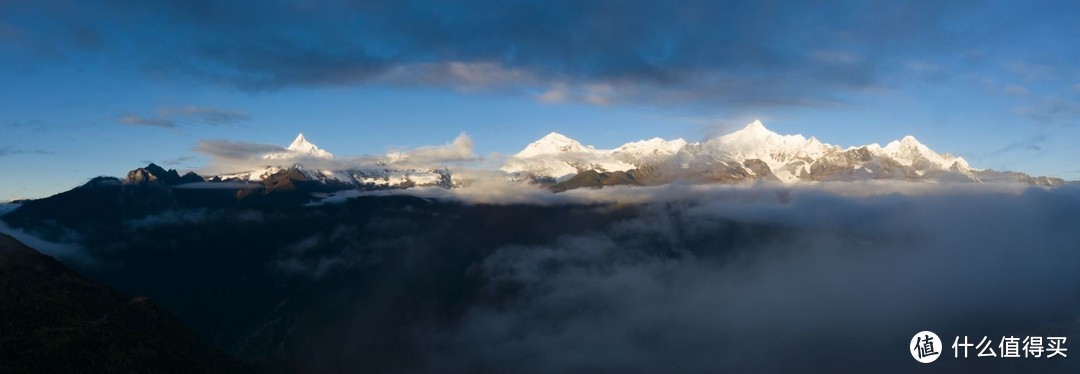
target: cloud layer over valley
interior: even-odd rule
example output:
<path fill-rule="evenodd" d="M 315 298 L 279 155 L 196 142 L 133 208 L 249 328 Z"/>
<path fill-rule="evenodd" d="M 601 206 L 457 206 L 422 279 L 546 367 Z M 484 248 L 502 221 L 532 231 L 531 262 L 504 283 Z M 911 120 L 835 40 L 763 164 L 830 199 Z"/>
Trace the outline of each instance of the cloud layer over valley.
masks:
<path fill-rule="evenodd" d="M 570 191 L 560 194 L 482 186 L 477 189 L 422 189 L 337 196 L 319 204 L 293 208 L 175 210 L 119 223 L 122 229 L 83 230 L 80 245 L 101 264 L 82 269 L 129 293 L 150 295 L 228 351 L 248 359 L 278 357 L 331 371 L 408 369 L 426 371 L 763 371 L 810 370 L 909 371 L 917 364 L 904 347 L 914 332 L 932 329 L 944 338 L 1022 335 L 1073 336 L 1080 331 L 1076 318 L 1080 280 L 1073 268 L 1080 259 L 1080 232 L 1074 231 L 1080 211 L 1080 191 L 1073 187 L 1046 188 L 1011 185 L 865 183 L 807 185 L 709 186 L 678 185 Z M 1071 360 L 955 360 L 946 356 L 934 370 L 1063 370 Z"/>

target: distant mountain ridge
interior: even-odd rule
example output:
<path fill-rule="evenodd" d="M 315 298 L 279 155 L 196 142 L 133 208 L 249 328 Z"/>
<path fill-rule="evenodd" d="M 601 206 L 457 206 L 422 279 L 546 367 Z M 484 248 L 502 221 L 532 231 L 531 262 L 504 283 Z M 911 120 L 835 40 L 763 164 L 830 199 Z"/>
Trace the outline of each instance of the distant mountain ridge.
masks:
<path fill-rule="evenodd" d="M 310 161 L 334 160 L 333 154 L 320 148 L 311 142 L 301 133 L 294 140 L 283 152 L 276 152 L 263 155 L 262 159 L 267 160 L 267 165 L 249 170 L 218 175 L 207 178 L 212 182 L 246 182 L 263 183 L 278 176 L 291 173 L 297 176 L 301 176 L 306 180 L 321 184 L 332 190 L 356 189 L 405 188 L 419 186 L 451 187 L 451 178 L 449 170 L 442 168 L 428 168 L 400 167 L 383 163 L 373 165 L 349 167 L 341 169 L 318 167 L 310 167 L 303 165 Z M 283 161 L 292 166 L 281 166 Z"/>
<path fill-rule="evenodd" d="M 135 169 L 129 172 L 125 178 L 124 182 L 134 184 L 152 183 L 159 182 L 170 186 L 189 183 L 204 182 L 203 178 L 193 172 L 188 172 L 182 176 L 174 169 L 167 170 L 153 163 L 149 163 L 146 167 Z"/>
<path fill-rule="evenodd" d="M 614 149 L 597 149 L 555 132 L 550 133 L 508 158 L 500 169 L 509 180 L 523 182 L 535 182 L 558 191 L 588 186 L 631 185 L 659 185 L 677 181 L 693 183 L 740 183 L 759 180 L 787 184 L 808 182 L 874 180 L 897 180 L 927 182 L 1011 182 L 1045 186 L 1059 186 L 1066 183 L 1060 178 L 1033 177 L 1023 173 L 972 168 L 964 158 L 934 151 L 910 135 L 882 146 L 877 143 L 846 148 L 799 135 L 782 135 L 767 129 L 761 121 L 754 121 L 738 131 L 700 142 L 656 138 L 627 143 Z M 456 179 L 451 169 L 444 167 L 405 167 L 388 160 L 373 165 L 330 168 L 318 166 L 321 161 L 334 160 L 334 155 L 311 142 L 301 133 L 282 151 L 262 155 L 267 165 L 249 170 L 203 178 L 191 172 L 182 176 L 152 164 L 129 173 L 126 184 L 154 178 L 170 186 L 196 182 L 232 182 L 251 183 L 265 193 L 281 190 L 280 182 L 288 180 L 288 185 L 306 184 L 300 189 L 312 192 L 329 192 L 351 189 L 396 189 L 422 186 L 454 188 L 469 182 Z"/>
<path fill-rule="evenodd" d="M 845 148 L 821 142 L 814 137 L 806 138 L 801 135 L 782 135 L 769 130 L 758 120 L 737 131 L 701 142 L 690 143 L 682 139 L 666 140 L 657 138 L 627 144 L 611 150 L 595 149 L 557 133 L 548 134 L 508 159 L 501 169 L 518 180 L 530 180 L 550 184 L 571 183 L 558 186 L 556 190 L 575 188 L 573 178 L 591 170 L 600 173 L 629 173 L 632 184 L 655 185 L 679 180 L 700 183 L 735 183 L 763 180 L 788 184 L 803 182 L 871 180 L 898 180 L 936 182 L 1016 182 L 1047 186 L 1058 186 L 1066 183 L 1060 178 L 1032 177 L 1022 173 L 975 169 L 964 158 L 935 152 L 911 135 L 883 146 L 872 144 Z"/>
<path fill-rule="evenodd" d="M 761 181 L 788 184 L 841 181 L 887 180 L 935 183 L 944 182 L 981 183 L 1009 182 L 1052 187 L 1067 184 L 1063 179 L 1043 176 L 1035 177 L 1019 172 L 973 168 L 964 158 L 934 151 L 910 135 L 882 146 L 873 144 L 845 148 L 798 135 L 781 135 L 769 130 L 758 120 L 736 132 L 700 142 L 656 138 L 628 143 L 613 149 L 597 149 L 557 133 L 548 134 L 507 159 L 500 169 L 503 178 L 522 183 L 534 183 L 556 192 L 579 188 L 598 188 L 617 185 L 660 185 L 674 182 L 731 184 Z M 284 151 L 268 153 L 260 158 L 266 165 L 248 170 L 205 177 L 192 172 L 181 174 L 152 163 L 128 172 L 125 178 L 97 177 L 77 188 L 45 199 L 24 200 L 15 216 L 40 211 L 64 211 L 61 216 L 81 217 L 88 214 L 136 215 L 181 206 L 215 206 L 228 205 L 251 206 L 303 204 L 318 199 L 320 195 L 346 190 L 372 190 L 423 187 L 456 188 L 474 182 L 460 177 L 447 167 L 425 167 L 394 162 L 392 158 L 354 166 L 315 145 L 299 134 Z M 84 209 L 66 211 L 70 206 L 80 206 Z"/>

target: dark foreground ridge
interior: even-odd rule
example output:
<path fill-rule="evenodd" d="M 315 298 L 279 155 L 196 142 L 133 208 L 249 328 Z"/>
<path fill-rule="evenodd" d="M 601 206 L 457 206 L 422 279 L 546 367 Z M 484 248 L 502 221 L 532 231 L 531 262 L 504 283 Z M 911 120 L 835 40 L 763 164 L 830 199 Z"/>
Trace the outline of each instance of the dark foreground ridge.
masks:
<path fill-rule="evenodd" d="M 928 371 L 908 352 L 907 339 L 923 329 L 937 333 L 947 346 L 957 337 L 1002 339 L 1011 336 L 1074 337 L 1080 335 L 1076 314 L 1080 233 L 1073 229 L 1080 214 L 1080 189 L 1031 187 L 1020 191 L 943 190 L 937 194 L 849 196 L 809 189 L 738 189 L 639 203 L 487 204 L 400 194 L 372 194 L 311 204 L 324 186 L 288 169 L 248 191 L 249 184 L 169 184 L 156 167 L 127 179 L 101 178 L 52 197 L 24 202 L 0 219 L 10 228 L 67 249 L 51 252 L 86 279 L 20 244 L 0 257 L 1 302 L 0 358 L 18 371 L 165 371 L 179 367 L 185 372 L 231 371 L 235 361 L 259 363 L 256 367 L 320 373 L 393 372 L 901 372 Z M 945 357 L 928 369 L 932 372 L 1078 372 L 1075 359 L 968 359 Z M 643 183 L 651 175 L 632 172 L 593 172 L 572 180 L 576 188 Z M 156 305 L 124 294 L 150 297 Z"/>
<path fill-rule="evenodd" d="M 10 236 L 0 234 L 0 325 L 0 373 L 136 372 L 219 373 L 250 372 L 250 368 L 232 359 L 200 339 L 196 334 L 145 297 L 132 298 L 83 277 L 67 268 L 56 260 L 22 244 Z"/>

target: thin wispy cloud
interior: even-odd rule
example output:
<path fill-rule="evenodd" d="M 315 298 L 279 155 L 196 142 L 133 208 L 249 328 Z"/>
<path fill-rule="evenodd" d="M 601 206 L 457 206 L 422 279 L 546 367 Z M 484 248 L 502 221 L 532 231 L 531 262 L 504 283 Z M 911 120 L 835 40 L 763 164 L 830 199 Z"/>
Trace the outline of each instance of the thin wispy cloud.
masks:
<path fill-rule="evenodd" d="M 184 165 L 196 160 L 196 157 L 190 156 L 183 156 L 175 158 L 157 161 L 147 160 L 143 160 L 139 163 L 145 164 L 154 163 L 158 164 L 162 166 L 177 166 Z"/>
<path fill-rule="evenodd" d="M 142 126 L 175 129 L 184 125 L 191 125 L 228 126 L 240 124 L 249 120 L 251 116 L 246 112 L 241 110 L 194 106 L 184 107 L 164 107 L 158 108 L 154 116 L 143 116 L 132 114 L 125 115 L 119 118 L 119 122 L 131 126 Z"/>
<path fill-rule="evenodd" d="M 1031 101 L 1026 105 L 1016 107 L 1012 110 L 1018 114 L 1023 115 L 1037 122 L 1065 126 L 1072 126 L 1080 123 L 1080 101 L 1065 97 L 1057 96 L 1050 96 L 1037 99 Z"/>
<path fill-rule="evenodd" d="M 205 173 L 232 172 L 270 166 L 288 167 L 301 162 L 306 167 L 320 169 L 345 170 L 354 168 L 383 167 L 390 165 L 401 168 L 440 168 L 482 160 L 473 152 L 474 142 L 468 134 L 462 133 L 453 140 L 443 145 L 425 146 L 391 152 L 385 155 L 357 155 L 338 157 L 327 159 L 302 155 L 291 157 L 269 159 L 265 156 L 272 154 L 286 154 L 290 152 L 287 148 L 277 145 L 218 139 L 205 139 L 198 142 L 193 150 L 209 159 L 210 163 L 201 171 Z"/>
<path fill-rule="evenodd" d="M 166 128 L 176 128 L 177 126 L 175 120 L 166 118 L 152 118 L 142 117 L 135 115 L 125 115 L 119 119 L 120 122 L 132 126 L 142 126 Z"/>
<path fill-rule="evenodd" d="M 20 131 L 27 131 L 41 133 L 59 130 L 64 131 L 71 130 L 74 126 L 36 119 L 28 119 L 24 120 L 10 120 L 0 123 L 0 127 L 4 127 L 11 130 Z"/>
<path fill-rule="evenodd" d="M 1043 150 L 1043 144 L 1049 139 L 1049 135 L 1040 135 L 1027 139 L 1015 141 L 991 153 L 991 156 L 998 156 L 1014 152 L 1022 151 L 1023 152 L 1035 152 Z"/>
<path fill-rule="evenodd" d="M 175 166 L 185 164 L 195 160 L 197 158 L 190 156 L 185 156 L 167 160 L 162 161 L 162 164 L 168 166 Z"/>
<path fill-rule="evenodd" d="M 0 147 L 0 157 L 12 156 L 19 155 L 52 155 L 56 152 L 38 149 L 25 149 L 9 147 Z"/>

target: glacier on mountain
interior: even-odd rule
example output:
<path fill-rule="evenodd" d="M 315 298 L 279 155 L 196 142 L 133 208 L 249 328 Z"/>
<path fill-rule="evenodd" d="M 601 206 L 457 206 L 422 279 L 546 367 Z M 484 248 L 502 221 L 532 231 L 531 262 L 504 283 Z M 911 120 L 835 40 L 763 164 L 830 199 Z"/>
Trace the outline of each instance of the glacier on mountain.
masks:
<path fill-rule="evenodd" d="M 307 181 L 344 188 L 402 188 L 418 186 L 434 186 L 451 187 L 449 170 L 434 168 L 423 168 L 394 165 L 401 157 L 390 157 L 372 162 L 358 162 L 351 164 L 347 161 L 335 160 L 333 154 L 320 148 L 306 139 L 301 132 L 284 151 L 265 154 L 261 158 L 266 161 L 267 165 L 244 171 L 217 175 L 210 179 L 225 182 L 244 182 L 261 183 L 272 179 L 276 176 L 286 176 L 290 170 L 297 172 L 290 175 L 301 177 Z M 341 167 L 325 167 L 327 163 Z"/>
<path fill-rule="evenodd" d="M 309 142 L 301 132 L 285 150 L 287 151 L 268 154 L 263 156 L 264 159 L 285 159 L 309 157 L 320 159 L 334 159 L 333 155 L 329 152 L 321 149 L 314 144 Z"/>
<path fill-rule="evenodd" d="M 799 134 L 783 135 L 767 129 L 761 121 L 754 121 L 737 131 L 700 142 L 655 138 L 627 143 L 612 149 L 598 149 L 555 132 L 546 135 L 504 160 L 497 172 L 511 181 L 541 184 L 559 192 L 574 188 L 616 185 L 657 185 L 675 182 L 698 183 L 735 183 L 762 181 L 786 184 L 833 181 L 894 180 L 929 182 L 1012 182 L 1052 186 L 1064 184 L 1060 179 L 972 168 L 964 158 L 934 151 L 910 135 L 882 146 L 876 143 L 845 148 Z M 299 134 L 286 149 L 260 156 L 266 164 L 244 171 L 217 175 L 209 180 L 267 184 L 287 176 L 321 184 L 331 189 L 377 189 L 428 186 L 452 188 L 475 182 L 467 167 L 457 169 L 465 174 L 455 176 L 446 165 L 413 161 L 433 159 L 473 160 L 471 139 L 465 133 L 444 147 L 425 147 L 413 152 L 395 152 L 381 158 L 337 159 Z M 483 178 L 492 178 L 491 172 L 482 172 Z"/>
<path fill-rule="evenodd" d="M 768 129 L 758 120 L 737 131 L 700 142 L 688 142 L 682 139 L 666 140 L 658 138 L 629 143 L 610 150 L 593 148 L 558 133 L 548 134 L 507 159 L 500 170 L 510 174 L 512 180 L 528 180 L 551 183 L 564 183 L 585 172 L 594 172 L 585 179 L 618 177 L 618 181 L 589 181 L 595 183 L 660 184 L 675 181 L 735 183 L 752 180 L 764 180 L 785 183 L 874 179 L 895 179 L 933 182 L 950 181 L 1016 181 L 1034 184 L 1057 185 L 1064 182 L 1055 178 L 1033 178 L 1021 173 L 974 169 L 963 158 L 935 152 L 911 135 L 883 146 L 873 144 L 844 148 L 800 135 L 782 135 Z"/>

